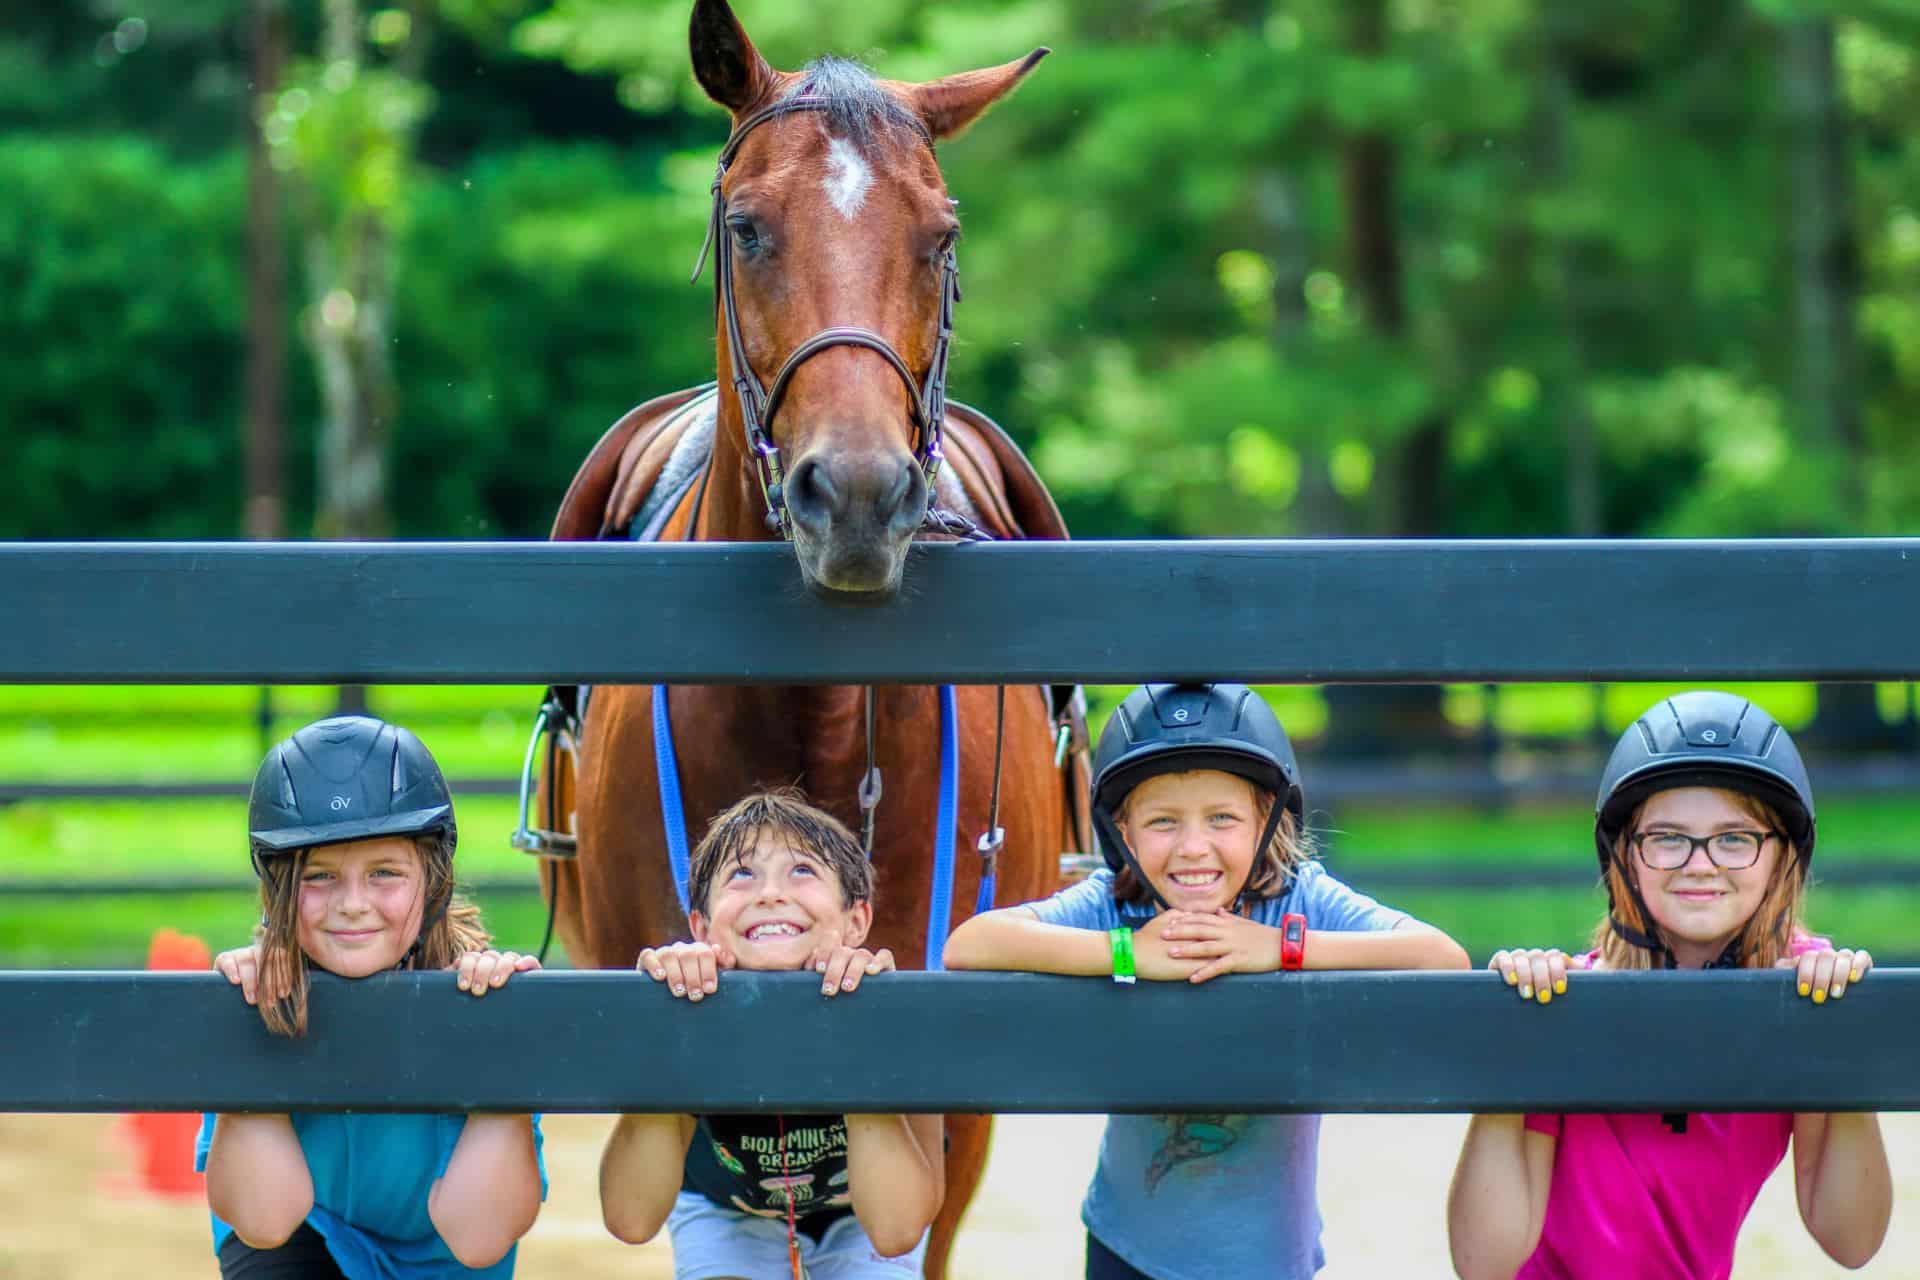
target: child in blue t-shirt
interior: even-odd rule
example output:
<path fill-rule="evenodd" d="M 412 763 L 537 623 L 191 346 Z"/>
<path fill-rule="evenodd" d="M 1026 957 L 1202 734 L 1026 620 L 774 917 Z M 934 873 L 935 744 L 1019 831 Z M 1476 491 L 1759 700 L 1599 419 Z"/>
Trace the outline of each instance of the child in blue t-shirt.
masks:
<path fill-rule="evenodd" d="M 987 912 L 958 926 L 944 949 L 950 969 L 995 969 L 1201 983 L 1225 973 L 1307 969 L 1467 968 L 1468 955 L 1447 935 L 1346 887 L 1311 859 L 1304 829 L 1304 800 L 1292 747 L 1271 708 L 1245 685 L 1143 685 L 1111 716 L 1096 753 L 1092 812 L 1106 869 L 1043 901 Z M 1308 1115 L 1116 1115 L 1109 1118 L 1093 1182 L 1083 1204 L 1089 1280 L 1201 1280 L 1250 1275 L 1306 1280 L 1325 1264 L 1315 1189 L 1319 1117 Z"/>
<path fill-rule="evenodd" d="M 491 951 L 476 908 L 453 894 L 452 862 L 457 837 L 448 785 L 431 755 L 413 733 L 371 717 L 350 715 L 310 724 L 270 750 L 255 781 L 248 811 L 253 865 L 261 884 L 263 919 L 253 946 L 223 953 L 215 962 L 276 1035 L 304 1035 L 311 968 L 354 980 L 398 969 L 457 969 L 457 987 L 478 996 L 539 963 L 533 958 Z M 546 1191 L 537 1118 L 526 1115 L 294 1114 L 209 1114 L 203 1124 L 195 1159 L 206 1175 L 215 1249 L 223 1277 L 382 1280 L 513 1275 L 515 1243 L 531 1227 Z"/>

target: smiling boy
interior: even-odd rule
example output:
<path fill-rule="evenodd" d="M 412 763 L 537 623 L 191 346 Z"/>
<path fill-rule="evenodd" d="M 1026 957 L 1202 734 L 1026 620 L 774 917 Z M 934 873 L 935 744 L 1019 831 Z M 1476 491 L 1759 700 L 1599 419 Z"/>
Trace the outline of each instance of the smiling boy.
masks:
<path fill-rule="evenodd" d="M 919 1276 L 928 1227 L 945 1195 L 941 1120 L 938 1115 L 752 1116 L 627 1115 L 620 1118 L 603 1152 L 600 1175 L 603 1217 L 611 1233 L 629 1243 L 645 1243 L 665 1225 L 672 1236 L 676 1280 L 720 1280 L 790 1274 L 837 1280 Z M 687 889 L 692 941 L 642 951 L 637 968 L 693 1003 L 715 992 L 723 970 L 813 970 L 821 975 L 823 997 L 854 991 L 865 976 L 894 969 L 891 952 L 864 947 L 872 922 L 872 872 L 857 842 L 843 825 L 789 789 L 751 795 L 716 817 L 692 858 Z"/>

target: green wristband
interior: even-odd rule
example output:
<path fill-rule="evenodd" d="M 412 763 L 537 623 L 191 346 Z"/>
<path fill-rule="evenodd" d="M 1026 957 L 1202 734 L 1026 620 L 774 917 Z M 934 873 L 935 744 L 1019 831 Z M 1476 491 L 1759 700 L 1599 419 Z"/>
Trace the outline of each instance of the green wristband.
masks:
<path fill-rule="evenodd" d="M 1115 983 L 1134 985 L 1136 979 L 1135 962 L 1133 944 L 1133 931 L 1127 927 L 1117 927 L 1108 931 L 1112 948 L 1113 967 L 1112 976 Z"/>

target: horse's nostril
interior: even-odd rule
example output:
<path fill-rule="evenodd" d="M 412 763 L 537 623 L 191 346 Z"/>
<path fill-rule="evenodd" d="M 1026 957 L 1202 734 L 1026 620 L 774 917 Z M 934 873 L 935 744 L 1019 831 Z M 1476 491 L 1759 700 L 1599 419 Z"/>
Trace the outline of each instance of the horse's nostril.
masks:
<path fill-rule="evenodd" d="M 886 489 L 877 506 L 877 514 L 884 523 L 897 531 L 902 526 L 917 527 L 924 514 L 924 476 L 918 465 L 909 459 L 900 463 L 893 481 Z"/>
<path fill-rule="evenodd" d="M 788 481 L 789 505 L 796 518 L 808 523 L 818 523 L 843 515 L 846 503 L 844 492 L 836 482 L 830 467 L 817 458 L 806 458 L 796 466 Z"/>

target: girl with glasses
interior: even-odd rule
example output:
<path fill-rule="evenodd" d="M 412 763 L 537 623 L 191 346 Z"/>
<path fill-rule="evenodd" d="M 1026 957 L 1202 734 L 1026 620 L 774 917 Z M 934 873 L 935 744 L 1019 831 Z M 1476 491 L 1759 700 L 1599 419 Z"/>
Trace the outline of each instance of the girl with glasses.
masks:
<path fill-rule="evenodd" d="M 1848 1267 L 1864 1266 L 1884 1241 L 1891 1209 L 1890 1177 L 1876 1115 L 1824 1114 L 1480 1115 L 1472 1120 L 1449 1193 L 1449 1228 L 1454 1267 L 1465 1280 L 1544 1280 L 1591 1275 L 1720 1278 L 1730 1276 L 1737 1233 L 1764 1182 L 1792 1147 L 1799 1209 L 1806 1227 L 1828 1256 Z M 1836 950 L 1804 929 L 1802 911 L 1815 835 L 1814 803 L 1804 765 L 1788 734 L 1765 711 L 1735 695 L 1710 691 L 1682 694 L 1650 708 L 1620 739 L 1602 776 L 1595 839 L 1609 907 L 1584 958 L 1553 950 L 1499 951 L 1489 964 L 1525 1000 L 1545 1004 L 1566 991 L 1568 970 L 1771 968 L 1794 969 L 1797 993 L 1817 1004 L 1841 997 L 1872 968 L 1867 951 Z"/>

